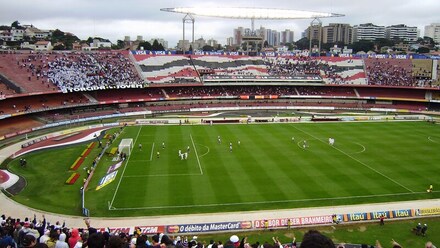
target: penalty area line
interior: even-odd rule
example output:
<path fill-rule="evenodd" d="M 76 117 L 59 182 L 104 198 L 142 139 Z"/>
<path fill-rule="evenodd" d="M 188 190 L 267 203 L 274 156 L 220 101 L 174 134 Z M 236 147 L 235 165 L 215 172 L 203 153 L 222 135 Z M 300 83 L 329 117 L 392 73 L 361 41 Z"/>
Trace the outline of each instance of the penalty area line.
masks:
<path fill-rule="evenodd" d="M 155 143 L 153 142 L 151 151 L 150 156 L 149 162 L 150 161 L 152 161 L 152 158 L 153 156 Z"/>
<path fill-rule="evenodd" d="M 226 203 L 204 204 L 183 205 L 169 206 L 161 206 L 139 207 L 131 207 L 119 208 L 113 207 L 109 210 L 121 211 L 132 210 L 140 210 L 161 209 L 171 209 L 184 208 L 205 207 L 209 207 L 232 206 L 246 205 L 265 204 L 283 203 L 306 202 L 311 202 L 331 200 L 342 200 L 357 199 L 361 199 L 379 197 L 386 197 L 399 196 L 410 195 L 429 194 L 425 192 L 403 192 L 405 193 L 382 194 L 370 195 L 348 196 L 337 197 L 315 198 L 303 199 L 287 200 L 265 201 L 246 202 Z M 440 192 L 440 191 L 432 191 L 435 192 Z"/>
<path fill-rule="evenodd" d="M 200 171 L 201 176 L 202 175 L 204 174 L 202 169 L 201 165 L 197 151 L 192 135 L 190 133 L 190 139 L 191 139 L 194 150 L 197 160 Z"/>

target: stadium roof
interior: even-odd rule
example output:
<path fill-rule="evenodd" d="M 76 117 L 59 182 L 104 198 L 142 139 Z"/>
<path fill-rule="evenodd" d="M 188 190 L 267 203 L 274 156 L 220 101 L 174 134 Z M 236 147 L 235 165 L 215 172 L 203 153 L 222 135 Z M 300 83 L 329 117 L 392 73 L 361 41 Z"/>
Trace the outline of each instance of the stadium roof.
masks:
<path fill-rule="evenodd" d="M 274 20 L 289 19 L 310 19 L 317 18 L 340 17 L 345 15 L 332 13 L 318 12 L 296 10 L 282 9 L 260 8 L 227 7 L 213 7 L 209 8 L 197 7 L 190 8 L 180 7 L 174 8 L 162 8 L 161 11 L 172 12 L 202 16 L 217 17 L 223 18 L 240 19 L 270 19 Z"/>

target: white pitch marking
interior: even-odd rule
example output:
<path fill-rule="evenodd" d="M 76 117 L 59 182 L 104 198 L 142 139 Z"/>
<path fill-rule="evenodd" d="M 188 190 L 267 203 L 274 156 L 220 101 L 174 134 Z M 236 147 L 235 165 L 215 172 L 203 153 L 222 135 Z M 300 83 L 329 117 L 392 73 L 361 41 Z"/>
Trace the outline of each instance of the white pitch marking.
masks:
<path fill-rule="evenodd" d="M 207 146 L 197 143 L 197 145 L 203 146 L 204 147 L 208 149 L 208 151 L 198 157 L 202 157 L 206 155 L 210 152 L 210 148 Z"/>
<path fill-rule="evenodd" d="M 440 144 L 440 143 L 432 139 L 431 136 L 428 136 L 428 140 L 434 143 Z"/>
<path fill-rule="evenodd" d="M 362 150 L 361 151 L 350 153 L 353 154 L 358 154 L 362 153 L 366 151 L 366 147 L 359 143 L 355 142 L 353 142 L 353 143 L 358 145 L 362 147 Z"/>

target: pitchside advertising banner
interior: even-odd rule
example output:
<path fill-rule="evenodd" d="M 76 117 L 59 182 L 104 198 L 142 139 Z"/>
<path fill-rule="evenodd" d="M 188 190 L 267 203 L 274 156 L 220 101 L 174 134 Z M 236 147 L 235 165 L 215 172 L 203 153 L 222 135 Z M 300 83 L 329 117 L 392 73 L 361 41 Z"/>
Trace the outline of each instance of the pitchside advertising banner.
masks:
<path fill-rule="evenodd" d="M 166 232 L 171 234 L 184 233 L 197 233 L 206 232 L 227 231 L 248 229 L 252 229 L 252 221 L 243 221 L 239 222 L 227 222 L 215 223 L 193 224 L 187 224 L 167 226 Z"/>
<path fill-rule="evenodd" d="M 440 207 L 432 207 L 430 208 L 392 210 L 371 212 L 331 215 L 286 218 L 270 219 L 263 219 L 248 221 L 222 222 L 211 223 L 181 224 L 162 226 L 146 226 L 124 227 L 102 228 L 97 229 L 103 232 L 106 231 L 113 233 L 132 233 L 136 231 L 146 234 L 166 233 L 169 234 L 183 234 L 211 232 L 232 231 L 242 230 L 243 231 L 254 229 L 275 228 L 285 228 L 289 226 L 293 227 L 298 226 L 331 224 L 336 222 L 339 223 L 342 221 L 346 222 L 379 220 L 382 215 L 385 219 L 392 218 L 405 218 L 419 216 L 440 215 Z"/>
<path fill-rule="evenodd" d="M 143 234 L 149 234 L 164 233 L 165 231 L 165 226 L 138 226 L 134 227 L 123 227 L 103 228 L 99 228 L 98 231 L 104 232 L 108 231 L 107 232 L 116 234 L 123 233 L 133 234 L 135 230 L 136 230 Z"/>
<path fill-rule="evenodd" d="M 253 222 L 256 229 L 266 228 L 266 221 L 267 223 L 267 228 L 272 228 L 287 227 L 289 224 L 289 219 L 290 221 L 290 225 L 293 226 L 309 225 L 328 224 L 333 222 L 333 220 L 332 215 L 325 215 L 321 216 L 303 217 L 288 218 L 272 219 L 260 220 L 256 220 Z"/>
<path fill-rule="evenodd" d="M 434 55 L 412 54 L 408 55 L 380 54 L 341 54 L 335 55 L 327 52 L 327 57 L 332 57 L 357 58 L 378 58 L 383 59 L 387 58 L 400 59 L 440 59 L 440 56 Z M 233 52 L 218 50 L 220 51 L 192 51 L 194 52 L 187 51 L 186 54 L 200 55 L 221 56 L 238 56 L 242 55 L 244 56 L 247 54 L 244 52 Z M 160 51 L 138 50 L 133 50 L 130 52 L 134 55 L 154 55 L 159 56 L 170 55 L 174 55 L 178 54 L 176 50 Z M 258 53 L 258 56 L 269 57 L 274 57 L 278 56 L 287 57 L 294 57 L 302 55 L 302 52 L 297 52 L 288 51 L 284 52 L 262 52 Z"/>
<path fill-rule="evenodd" d="M 401 209 L 403 210 L 382 211 L 372 212 L 358 213 L 344 214 L 343 220 L 346 222 L 357 221 L 379 220 L 383 215 L 385 219 L 394 218 L 403 218 L 416 216 L 416 211 L 413 209 Z"/>
<path fill-rule="evenodd" d="M 433 207 L 431 208 L 421 208 L 416 210 L 416 215 L 419 216 L 425 216 L 436 215 L 440 215 L 440 207 Z"/>

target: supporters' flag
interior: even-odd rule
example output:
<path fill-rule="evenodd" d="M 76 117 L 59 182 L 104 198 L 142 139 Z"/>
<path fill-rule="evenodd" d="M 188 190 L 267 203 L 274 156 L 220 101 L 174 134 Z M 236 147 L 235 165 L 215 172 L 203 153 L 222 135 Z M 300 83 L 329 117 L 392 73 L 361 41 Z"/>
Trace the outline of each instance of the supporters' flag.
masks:
<path fill-rule="evenodd" d="M 119 162 L 115 164 L 110 166 L 108 169 L 107 173 L 110 173 L 116 170 L 122 165 L 122 161 Z"/>
<path fill-rule="evenodd" d="M 113 172 L 109 174 L 108 174 L 101 179 L 97 187 L 96 186 L 96 190 L 98 190 L 104 187 L 110 183 L 116 178 L 117 172 L 118 171 L 115 171 Z"/>

